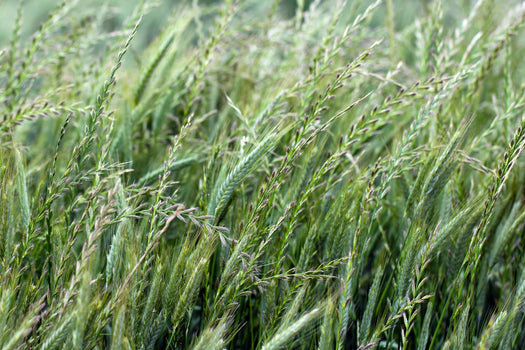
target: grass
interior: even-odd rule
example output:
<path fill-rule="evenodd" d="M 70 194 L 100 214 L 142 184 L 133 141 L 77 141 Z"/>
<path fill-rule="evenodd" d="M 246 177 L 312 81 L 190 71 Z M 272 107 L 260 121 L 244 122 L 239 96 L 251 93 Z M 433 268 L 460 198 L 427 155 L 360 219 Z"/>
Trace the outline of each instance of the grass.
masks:
<path fill-rule="evenodd" d="M 33 3 L 0 3 L 10 14 L 12 32 L 0 51 L 0 343 L 1 349 L 156 349 L 519 349 L 525 342 L 525 158 L 525 86 L 523 65 L 525 6 L 517 1 L 308 1 L 182 1 L 173 6 L 161 1 L 136 1 L 136 6 L 61 0 L 33 34 L 27 35 Z"/>

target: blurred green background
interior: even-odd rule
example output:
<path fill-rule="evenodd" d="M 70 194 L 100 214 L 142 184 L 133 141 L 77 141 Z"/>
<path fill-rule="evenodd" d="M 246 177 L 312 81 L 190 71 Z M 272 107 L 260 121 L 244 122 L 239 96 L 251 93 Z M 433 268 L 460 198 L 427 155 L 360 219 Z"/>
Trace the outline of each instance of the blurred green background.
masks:
<path fill-rule="evenodd" d="M 39 25 L 45 21 L 51 11 L 59 4 L 62 0 L 0 0 L 0 47 L 4 47 L 8 44 L 11 37 L 19 4 L 23 1 L 22 38 L 26 38 L 38 29 Z M 145 17 L 141 27 L 140 35 L 138 41 L 143 43 L 157 34 L 174 9 L 181 6 L 190 6 L 195 2 L 204 5 L 220 4 L 224 0 L 156 0 L 159 4 Z M 112 22 L 107 24 L 115 30 L 121 22 L 129 15 L 141 0 L 73 0 L 69 2 L 78 3 L 77 8 L 103 9 L 105 4 L 111 12 Z M 395 15 L 396 24 L 400 27 L 413 22 L 415 16 L 422 13 L 432 1 L 428 0 L 392 0 L 396 8 Z M 306 9 L 314 0 L 280 0 L 279 11 L 282 17 L 293 17 L 296 11 L 297 4 L 303 2 Z M 267 6 L 274 0 L 259 0 L 255 1 L 245 0 L 240 0 L 240 4 L 247 4 L 251 7 Z M 346 3 L 348 7 L 366 8 L 373 0 L 351 0 Z M 469 0 L 454 1 L 460 8 L 467 8 Z M 384 5 L 379 10 L 378 20 L 384 20 Z M 333 2 L 335 10 L 340 1 L 332 0 L 319 0 L 323 2 Z"/>
<path fill-rule="evenodd" d="M 0 48 L 5 48 L 9 43 L 15 24 L 17 9 L 22 1 L 22 38 L 27 39 L 31 34 L 38 30 L 39 25 L 44 22 L 50 13 L 62 0 L 0 0 Z M 192 6 L 193 2 L 202 5 L 220 5 L 225 0 L 154 0 L 157 4 L 144 18 L 135 43 L 137 48 L 143 47 L 155 37 L 166 23 L 175 9 L 184 6 Z M 105 22 L 107 31 L 120 29 L 121 23 L 132 13 L 134 8 L 144 0 L 70 0 L 69 3 L 76 3 L 72 11 L 80 11 L 80 9 L 89 9 L 95 13 L 106 10 L 105 17 L 110 19 Z M 400 32 L 413 26 L 416 18 L 421 18 L 432 9 L 433 0 L 391 0 L 395 17 L 395 31 Z M 456 23 L 458 19 L 468 17 L 469 12 L 475 0 L 442 0 L 445 11 L 444 16 L 445 23 Z M 340 1 L 335 0 L 280 0 L 279 12 L 282 17 L 291 17 L 295 14 L 298 3 L 304 3 L 305 10 L 314 1 L 333 3 L 335 11 Z M 258 8 L 267 8 L 275 0 L 240 0 L 239 5 L 248 7 L 256 20 L 258 15 L 267 17 L 267 12 L 257 11 Z M 364 9 L 375 0 L 348 0 L 346 13 Z M 491 12 L 482 15 L 491 18 L 495 23 L 509 8 L 510 4 L 502 2 Z M 387 20 L 386 11 L 388 0 L 384 0 L 382 6 L 377 10 L 372 25 L 382 23 Z"/>
<path fill-rule="evenodd" d="M 62 0 L 0 0 L 0 43 L 1 47 L 5 47 L 10 40 L 15 21 L 18 6 L 23 1 L 22 37 L 26 38 L 32 33 L 38 30 L 39 25 L 45 21 L 49 14 Z M 141 26 L 141 31 L 143 36 L 142 40 L 147 40 L 147 38 L 155 35 L 166 21 L 169 14 L 176 8 L 182 6 L 190 6 L 195 0 L 159 0 L 157 6 L 151 10 L 145 18 Z M 117 27 L 119 23 L 132 13 L 133 10 L 142 0 L 85 0 L 83 1 L 72 1 L 80 4 L 75 8 L 103 8 L 103 5 L 107 5 L 114 15 L 114 21 L 107 25 Z M 283 16 L 294 16 L 297 0 L 281 0 L 280 11 Z M 199 0 L 198 3 L 204 5 L 221 4 L 222 0 Z M 313 0 L 305 0 L 305 7 Z M 262 2 L 268 1 L 269 2 L 274 0 L 262 0 Z"/>

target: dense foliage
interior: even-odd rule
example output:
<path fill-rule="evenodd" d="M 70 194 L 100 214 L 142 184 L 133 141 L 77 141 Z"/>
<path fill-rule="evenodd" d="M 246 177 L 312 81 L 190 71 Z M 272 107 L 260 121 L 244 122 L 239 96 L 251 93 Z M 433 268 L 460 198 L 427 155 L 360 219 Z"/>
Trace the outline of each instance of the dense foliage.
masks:
<path fill-rule="evenodd" d="M 516 1 L 335 1 L 297 1 L 290 16 L 290 4 L 257 0 L 213 2 L 181 1 L 171 11 L 154 12 L 160 1 L 136 1 L 126 20 L 111 1 L 62 0 L 32 36 L 25 35 L 25 14 L 35 3 L 20 2 L 10 16 L 14 28 L 0 54 L 0 343 L 1 349 L 155 349 L 519 349 L 525 342 L 525 159 L 520 156 L 525 145 L 524 5 Z M 143 26 L 152 12 L 158 26 Z"/>

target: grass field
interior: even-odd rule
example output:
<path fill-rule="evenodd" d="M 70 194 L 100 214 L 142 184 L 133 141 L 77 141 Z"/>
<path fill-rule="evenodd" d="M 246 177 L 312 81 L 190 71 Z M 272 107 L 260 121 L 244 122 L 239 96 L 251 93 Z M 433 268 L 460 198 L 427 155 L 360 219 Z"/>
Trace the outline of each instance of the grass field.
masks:
<path fill-rule="evenodd" d="M 67 0 L 41 2 L 50 8 L 44 17 L 37 1 L 0 1 L 1 24 L 0 73 L 0 349 L 521 349 L 525 341 L 525 161 L 521 154 L 525 146 L 525 2 L 485 0 L 281 1 L 89 1 Z"/>

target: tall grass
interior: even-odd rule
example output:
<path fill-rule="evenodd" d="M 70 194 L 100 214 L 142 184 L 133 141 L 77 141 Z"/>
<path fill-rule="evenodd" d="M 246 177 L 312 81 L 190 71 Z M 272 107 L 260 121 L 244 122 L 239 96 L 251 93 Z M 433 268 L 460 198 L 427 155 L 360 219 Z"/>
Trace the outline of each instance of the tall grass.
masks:
<path fill-rule="evenodd" d="M 12 12 L 12 34 L 0 53 L 0 343 L 1 349 L 157 349 L 520 349 L 525 342 L 525 163 L 521 154 L 525 146 L 525 85 L 523 65 L 525 5 L 516 1 L 310 1 L 268 1 L 180 2 L 171 13 L 162 13 L 162 32 L 151 32 L 149 17 L 163 1 L 138 1 L 134 10 L 122 12 L 111 4 L 62 0 L 32 36 L 26 37 L 26 12 L 35 4 L 20 2 L 17 9 L 0 3 Z M 136 43 L 137 36 L 153 38 L 147 47 Z"/>

